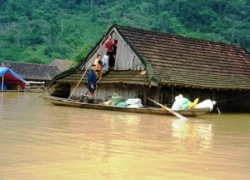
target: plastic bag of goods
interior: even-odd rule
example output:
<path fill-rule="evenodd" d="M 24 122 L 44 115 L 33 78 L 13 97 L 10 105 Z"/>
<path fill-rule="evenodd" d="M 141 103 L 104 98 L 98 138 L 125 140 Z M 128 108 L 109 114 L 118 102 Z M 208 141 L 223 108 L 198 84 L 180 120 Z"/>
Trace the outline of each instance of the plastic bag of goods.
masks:
<path fill-rule="evenodd" d="M 182 106 L 181 104 L 180 110 L 187 110 L 189 107 L 191 103 L 191 101 L 185 98 L 184 99 Z"/>
<path fill-rule="evenodd" d="M 199 100 L 199 98 L 196 98 L 193 103 L 192 101 L 189 106 L 189 109 L 194 109 L 197 104 L 198 104 Z"/>
<path fill-rule="evenodd" d="M 128 104 L 125 102 L 121 102 L 116 105 L 118 107 L 128 107 Z"/>
<path fill-rule="evenodd" d="M 216 101 L 213 101 L 209 99 L 205 100 L 195 106 L 195 109 L 208 108 L 209 108 L 211 112 L 213 109 L 213 107 L 216 103 Z"/>
<path fill-rule="evenodd" d="M 140 108 L 144 106 L 141 104 L 135 104 L 133 105 L 129 105 L 128 108 Z"/>
<path fill-rule="evenodd" d="M 107 106 L 111 105 L 112 101 L 111 100 L 101 103 L 106 106 Z"/>
<path fill-rule="evenodd" d="M 112 99 L 111 102 L 112 100 L 111 105 L 113 105 L 114 106 L 120 103 L 121 102 L 125 102 L 125 99 L 123 97 L 116 94 L 114 94 L 111 99 Z"/>
<path fill-rule="evenodd" d="M 180 110 L 181 107 L 185 100 L 185 99 L 181 93 L 180 95 L 179 95 L 175 97 L 175 101 L 171 108 L 171 109 L 175 111 Z"/>
<path fill-rule="evenodd" d="M 140 98 L 136 98 L 132 99 L 128 99 L 127 98 L 126 103 L 130 105 L 142 104 L 142 102 Z"/>

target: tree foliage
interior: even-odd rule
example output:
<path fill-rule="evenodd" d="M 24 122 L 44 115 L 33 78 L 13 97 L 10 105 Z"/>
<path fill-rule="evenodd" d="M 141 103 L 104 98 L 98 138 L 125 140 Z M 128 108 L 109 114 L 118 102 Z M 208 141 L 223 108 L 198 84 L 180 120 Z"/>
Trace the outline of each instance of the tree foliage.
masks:
<path fill-rule="evenodd" d="M 118 24 L 163 32 L 167 32 L 179 35 L 196 38 L 229 43 L 238 44 L 249 50 L 250 50 L 250 0 L 229 1 L 225 0 L 204 0 L 200 1 L 188 0 L 83 0 L 44 0 L 40 1 L 34 0 L 0 0 L 0 60 L 7 60 L 31 62 L 44 63 L 48 63 L 55 58 L 80 59 L 85 56 L 88 50 L 102 37 L 106 30 L 110 19 L 112 24 Z"/>

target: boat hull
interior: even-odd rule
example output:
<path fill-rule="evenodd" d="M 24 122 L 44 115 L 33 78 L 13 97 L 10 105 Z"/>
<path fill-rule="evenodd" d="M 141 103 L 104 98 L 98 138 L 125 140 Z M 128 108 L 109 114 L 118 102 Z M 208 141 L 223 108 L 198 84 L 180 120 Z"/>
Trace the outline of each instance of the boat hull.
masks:
<path fill-rule="evenodd" d="M 39 96 L 48 102 L 49 102 L 55 105 L 61 106 L 65 106 L 81 108 L 89 109 L 102 110 L 115 111 L 133 113 L 149 114 L 162 115 L 169 115 L 174 116 L 170 112 L 160 108 L 147 107 L 145 108 L 129 108 L 123 107 L 109 106 L 98 104 L 91 104 L 77 101 L 65 99 L 66 98 L 60 98 L 51 96 L 41 95 L 43 96 Z M 204 114 L 208 113 L 211 111 L 207 108 L 202 108 L 204 109 L 195 109 L 189 110 L 175 111 L 177 112 L 184 116 L 191 117 L 195 117 Z"/>

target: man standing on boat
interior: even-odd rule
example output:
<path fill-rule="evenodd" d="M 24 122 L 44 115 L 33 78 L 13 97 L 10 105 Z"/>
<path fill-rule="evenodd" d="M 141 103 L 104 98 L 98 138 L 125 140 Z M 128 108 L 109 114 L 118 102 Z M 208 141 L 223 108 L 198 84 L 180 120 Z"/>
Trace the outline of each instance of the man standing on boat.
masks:
<path fill-rule="evenodd" d="M 94 93 L 96 89 L 96 83 L 97 79 L 96 75 L 95 71 L 96 73 L 96 66 L 94 63 L 91 67 L 91 68 L 88 73 L 88 85 L 87 85 L 89 92 L 89 98 L 88 103 L 92 103 L 93 105 L 94 101 Z"/>

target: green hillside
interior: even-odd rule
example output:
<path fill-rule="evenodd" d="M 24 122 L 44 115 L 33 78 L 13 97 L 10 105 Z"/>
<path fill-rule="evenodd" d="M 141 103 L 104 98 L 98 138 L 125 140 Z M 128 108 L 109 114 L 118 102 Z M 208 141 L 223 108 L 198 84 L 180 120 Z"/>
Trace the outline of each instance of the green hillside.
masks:
<path fill-rule="evenodd" d="M 250 51 L 250 0 L 148 0 L 78 0 L 0 0 L 0 60 L 7 60 L 31 62 L 42 63 L 49 63 L 53 58 L 74 59 L 81 52 L 80 56 L 84 56 L 95 43 L 99 40 L 106 30 L 110 19 L 112 24 L 117 24 L 175 34 L 184 36 L 236 44 L 238 44 Z"/>

